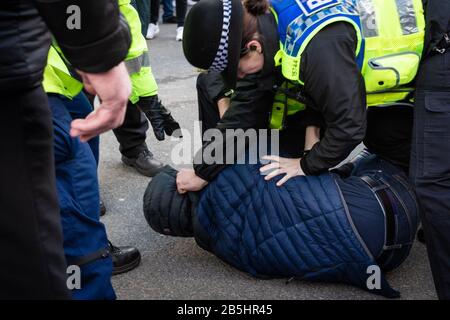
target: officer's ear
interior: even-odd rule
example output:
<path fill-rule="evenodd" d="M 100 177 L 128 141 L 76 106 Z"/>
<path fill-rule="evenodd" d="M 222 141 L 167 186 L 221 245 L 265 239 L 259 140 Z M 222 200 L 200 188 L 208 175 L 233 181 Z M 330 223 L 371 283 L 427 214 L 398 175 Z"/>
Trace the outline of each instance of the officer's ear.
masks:
<path fill-rule="evenodd" d="M 247 43 L 246 47 L 247 47 L 249 51 L 255 51 L 260 54 L 262 53 L 262 47 L 261 43 L 257 40 L 251 40 L 251 41 Z"/>

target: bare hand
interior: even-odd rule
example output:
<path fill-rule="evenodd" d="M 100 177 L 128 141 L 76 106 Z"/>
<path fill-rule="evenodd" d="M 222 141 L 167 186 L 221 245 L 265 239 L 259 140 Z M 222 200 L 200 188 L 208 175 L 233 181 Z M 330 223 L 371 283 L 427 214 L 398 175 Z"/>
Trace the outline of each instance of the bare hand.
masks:
<path fill-rule="evenodd" d="M 86 89 L 89 93 L 100 96 L 101 105 L 84 119 L 79 119 L 72 121 L 70 136 L 75 137 L 79 136 L 81 141 L 86 141 L 94 137 L 111 129 L 119 127 L 123 123 L 125 115 L 128 99 L 131 93 L 131 85 L 128 73 L 123 62 L 105 73 L 93 74 L 80 72 Z"/>
<path fill-rule="evenodd" d="M 264 166 L 260 168 L 261 175 L 271 170 L 274 170 L 268 174 L 265 178 L 266 182 L 277 176 L 281 174 L 286 174 L 281 180 L 277 182 L 277 186 L 280 187 L 287 181 L 291 178 L 297 176 L 303 176 L 305 175 L 300 165 L 300 158 L 281 158 L 283 157 L 268 155 L 270 156 L 264 156 L 263 159 L 271 161 L 271 163 Z"/>
<path fill-rule="evenodd" d="M 189 191 L 199 191 L 205 187 L 208 183 L 207 181 L 201 178 L 196 175 L 194 170 L 190 169 L 183 169 L 178 172 L 176 181 L 177 185 L 177 189 L 180 194 L 183 194 Z"/>

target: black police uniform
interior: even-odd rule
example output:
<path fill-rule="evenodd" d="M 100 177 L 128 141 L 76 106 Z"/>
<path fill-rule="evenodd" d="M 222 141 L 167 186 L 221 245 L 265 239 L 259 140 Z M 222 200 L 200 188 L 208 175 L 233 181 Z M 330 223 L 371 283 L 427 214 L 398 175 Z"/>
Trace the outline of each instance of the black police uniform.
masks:
<path fill-rule="evenodd" d="M 326 133 L 320 144 L 316 144 L 309 154 L 302 158 L 301 165 L 304 172 L 309 175 L 320 174 L 337 165 L 363 140 L 366 129 L 366 104 L 364 82 L 355 60 L 347 57 L 353 57 L 357 41 L 356 34 L 352 26 L 346 23 L 334 23 L 317 34 L 305 50 L 300 69 L 302 78 L 306 84 L 305 91 L 315 104 L 309 105 L 306 111 L 287 117 L 286 128 L 280 132 L 280 151 L 286 156 L 299 158 L 304 144 L 305 128 L 310 125 L 326 127 Z M 215 75 L 200 76 L 197 85 L 199 100 L 199 112 L 204 128 L 215 127 L 220 129 L 231 128 L 267 128 L 268 121 L 274 98 L 273 86 L 282 84 L 283 78 L 272 65 L 265 72 L 268 57 L 261 74 L 252 76 L 238 83 L 229 108 L 220 121 L 216 101 L 221 97 L 220 82 Z M 194 167 L 196 174 L 206 180 L 211 181 L 226 166 L 218 164 L 196 164 Z M 276 25 L 267 27 L 263 41 L 265 52 L 280 49 Z"/>
<path fill-rule="evenodd" d="M 426 35 L 423 61 L 418 75 L 415 111 L 415 122 L 413 136 L 411 164 L 411 174 L 422 208 L 422 221 L 431 267 L 438 296 L 441 299 L 450 299 L 450 0 L 426 0 L 424 4 L 426 19 Z"/>

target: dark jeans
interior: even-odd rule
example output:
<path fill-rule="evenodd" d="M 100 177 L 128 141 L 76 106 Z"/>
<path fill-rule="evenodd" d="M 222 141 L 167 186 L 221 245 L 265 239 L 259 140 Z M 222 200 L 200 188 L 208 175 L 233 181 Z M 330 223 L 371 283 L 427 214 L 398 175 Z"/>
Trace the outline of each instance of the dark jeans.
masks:
<path fill-rule="evenodd" d="M 131 3 L 136 9 L 139 15 L 139 16 L 141 23 L 141 31 L 144 37 L 147 33 L 148 27 L 150 20 L 150 0 L 132 0 Z"/>
<path fill-rule="evenodd" d="M 47 98 L 41 86 L 18 94 L 0 94 L 0 136 L 2 149 L 0 174 L 0 299 L 70 299 L 70 294 L 66 285 L 66 265 L 63 248 L 63 242 L 55 180 L 55 169 L 53 161 L 53 130 Z"/>
<path fill-rule="evenodd" d="M 354 224 L 365 244 L 383 270 L 391 270 L 399 266 L 407 257 L 414 241 L 419 219 L 419 212 L 415 194 L 407 176 L 404 170 L 377 156 L 372 155 L 358 162 L 350 176 L 342 179 L 338 179 L 338 183 L 342 192 Z M 396 222 L 396 244 L 401 244 L 402 248 L 389 250 L 390 256 L 383 261 L 380 260 L 385 242 L 386 232 L 385 225 L 386 221 L 383 208 L 377 198 L 376 193 L 379 188 L 383 189 L 389 199 Z M 369 186 L 361 177 L 369 177 L 377 186 Z"/>
<path fill-rule="evenodd" d="M 450 300 L 450 51 L 445 54 L 435 54 L 424 59 L 418 77 L 415 111 L 415 123 L 413 137 L 411 164 L 411 175 L 422 209 L 422 223 L 430 262 L 438 297 L 442 299 Z"/>
<path fill-rule="evenodd" d="M 187 10 L 187 0 L 176 0 L 176 15 L 178 27 L 180 27 L 184 26 L 185 18 Z M 151 2 L 150 15 L 150 23 L 157 24 L 159 19 L 160 0 L 150 0 Z"/>
<path fill-rule="evenodd" d="M 149 128 L 148 120 L 142 112 L 135 105 L 128 101 L 127 109 L 124 122 L 121 127 L 114 129 L 113 131 L 120 145 L 119 149 L 122 154 L 127 157 L 132 158 L 136 157 L 140 153 L 148 149 L 145 141 L 146 139 L 146 133 Z"/>
<path fill-rule="evenodd" d="M 163 21 L 166 19 L 171 18 L 173 15 L 174 17 L 174 8 L 172 0 L 162 0 L 163 10 Z"/>

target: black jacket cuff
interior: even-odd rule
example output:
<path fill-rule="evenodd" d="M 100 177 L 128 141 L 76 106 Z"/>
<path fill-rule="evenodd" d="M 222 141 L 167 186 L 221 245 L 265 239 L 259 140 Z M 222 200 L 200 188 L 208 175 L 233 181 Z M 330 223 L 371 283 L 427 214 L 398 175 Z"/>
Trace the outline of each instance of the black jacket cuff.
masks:
<path fill-rule="evenodd" d="M 121 17 L 119 27 L 112 33 L 106 37 L 96 42 L 82 46 L 72 47 L 59 43 L 60 46 L 66 57 L 70 62 L 73 67 L 84 72 L 91 73 L 100 73 L 105 72 L 116 66 L 126 58 L 131 42 L 131 35 L 128 25 L 125 20 Z"/>
<path fill-rule="evenodd" d="M 203 164 L 197 164 L 199 165 L 194 165 L 194 170 L 197 176 L 208 182 L 212 181 L 219 175 L 221 171 L 225 169 L 227 165 L 223 164 L 215 164 L 211 165 Z"/>
<path fill-rule="evenodd" d="M 300 160 L 300 165 L 302 170 L 305 175 L 313 175 L 310 170 L 306 159 L 308 158 L 306 157 L 305 157 Z"/>

